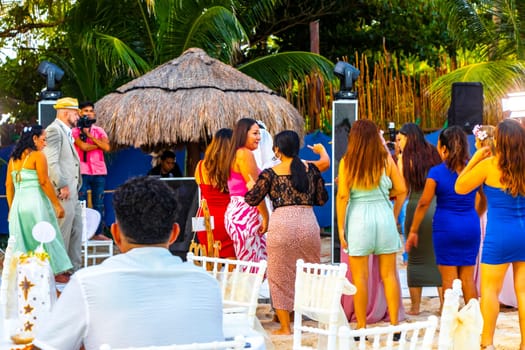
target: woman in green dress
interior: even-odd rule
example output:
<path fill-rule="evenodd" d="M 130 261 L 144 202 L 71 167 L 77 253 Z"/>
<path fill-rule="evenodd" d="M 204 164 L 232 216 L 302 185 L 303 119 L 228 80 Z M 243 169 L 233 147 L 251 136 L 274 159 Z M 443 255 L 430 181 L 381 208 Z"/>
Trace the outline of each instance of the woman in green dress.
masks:
<path fill-rule="evenodd" d="M 14 148 L 9 160 L 6 179 L 6 193 L 9 209 L 9 234 L 14 236 L 15 243 L 12 248 L 14 252 L 22 252 L 33 251 L 41 244 L 33 238 L 32 231 L 34 225 L 42 221 L 48 222 L 55 228 L 56 236 L 54 240 L 48 243 L 44 243 L 44 249 L 49 254 L 51 268 L 56 275 L 72 269 L 72 264 L 64 247 L 63 239 L 56 219 L 64 217 L 64 211 L 49 179 L 48 174 L 47 160 L 42 150 L 46 145 L 46 131 L 39 125 L 25 126 L 20 138 Z"/>
<path fill-rule="evenodd" d="M 428 172 L 430 168 L 442 162 L 440 155 L 435 147 L 425 140 L 423 131 L 415 123 L 406 123 L 401 128 L 398 135 L 400 152 L 398 159 L 398 167 L 405 181 L 409 193 L 405 221 L 405 234 L 408 235 L 417 205 L 422 194 Z M 442 296 L 441 287 L 442 283 L 441 276 L 436 263 L 432 238 L 432 222 L 437 201 L 433 200 L 419 228 L 419 244 L 408 252 L 407 279 L 411 301 L 411 306 L 408 315 L 418 315 L 420 311 L 422 288 L 436 286 L 441 300 Z"/>

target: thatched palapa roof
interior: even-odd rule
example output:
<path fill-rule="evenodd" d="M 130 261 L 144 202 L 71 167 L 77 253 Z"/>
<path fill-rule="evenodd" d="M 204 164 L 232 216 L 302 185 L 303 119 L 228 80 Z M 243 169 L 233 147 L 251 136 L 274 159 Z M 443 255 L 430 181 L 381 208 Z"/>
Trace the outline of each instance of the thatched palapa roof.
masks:
<path fill-rule="evenodd" d="M 98 124 L 106 131 L 112 144 L 118 146 L 130 146 L 152 149 L 160 145 L 173 145 L 186 142 L 199 142 L 209 138 L 220 128 L 233 127 L 236 121 L 244 116 L 264 121 L 271 135 L 286 129 L 296 130 L 302 137 L 304 125 L 304 119 L 289 102 L 259 82 L 230 66 L 210 57 L 201 49 L 193 48 L 186 51 L 178 58 L 168 62 L 134 80 L 127 83 L 98 101 L 96 107 Z"/>

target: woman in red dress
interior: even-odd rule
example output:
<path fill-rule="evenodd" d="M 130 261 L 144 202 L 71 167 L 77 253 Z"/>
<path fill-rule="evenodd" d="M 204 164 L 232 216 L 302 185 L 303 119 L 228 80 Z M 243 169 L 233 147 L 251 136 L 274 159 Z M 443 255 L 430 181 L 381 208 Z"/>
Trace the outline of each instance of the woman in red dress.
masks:
<path fill-rule="evenodd" d="M 199 161 L 196 167 L 195 175 L 195 179 L 200 188 L 202 198 L 206 199 L 210 214 L 214 219 L 214 227 L 213 232 L 214 240 L 221 242 L 221 248 L 218 255 L 222 258 L 236 258 L 233 243 L 224 226 L 224 218 L 226 209 L 230 201 L 230 197 L 228 190 L 227 179 L 223 175 L 229 172 L 222 169 L 229 169 L 229 165 L 224 161 L 227 159 L 226 154 L 229 151 L 232 134 L 232 129 L 220 129 L 216 133 L 207 148 L 205 152 L 203 160 Z M 207 243 L 207 234 L 205 231 L 197 232 L 199 242 L 202 244 Z M 207 246 L 208 251 L 214 248 Z"/>

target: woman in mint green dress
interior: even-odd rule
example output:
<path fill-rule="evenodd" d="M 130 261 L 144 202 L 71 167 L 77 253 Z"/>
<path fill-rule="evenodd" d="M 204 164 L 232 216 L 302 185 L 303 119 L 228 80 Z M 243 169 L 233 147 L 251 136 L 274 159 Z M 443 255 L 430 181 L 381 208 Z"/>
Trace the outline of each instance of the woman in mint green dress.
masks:
<path fill-rule="evenodd" d="M 72 269 L 72 264 L 64 247 L 63 239 L 56 219 L 64 216 L 64 211 L 54 191 L 48 176 L 47 160 L 42 150 L 46 145 L 46 131 L 39 125 L 25 127 L 17 144 L 16 144 L 9 160 L 6 179 L 6 193 L 9 209 L 9 234 L 14 236 L 16 244 L 12 248 L 14 252 L 22 252 L 33 251 L 41 244 L 32 237 L 32 230 L 34 225 L 42 221 L 48 222 L 55 228 L 56 236 L 54 240 L 43 245 L 50 258 L 50 265 L 55 275 Z"/>

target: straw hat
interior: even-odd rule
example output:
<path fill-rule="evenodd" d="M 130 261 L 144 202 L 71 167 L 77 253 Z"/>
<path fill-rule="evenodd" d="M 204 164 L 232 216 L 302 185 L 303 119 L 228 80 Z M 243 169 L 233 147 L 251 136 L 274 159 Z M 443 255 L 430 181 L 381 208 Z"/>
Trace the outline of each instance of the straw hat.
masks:
<path fill-rule="evenodd" d="M 76 98 L 66 97 L 57 100 L 55 105 L 53 106 L 55 110 L 62 109 L 79 109 L 78 104 L 79 106 L 78 101 Z"/>

